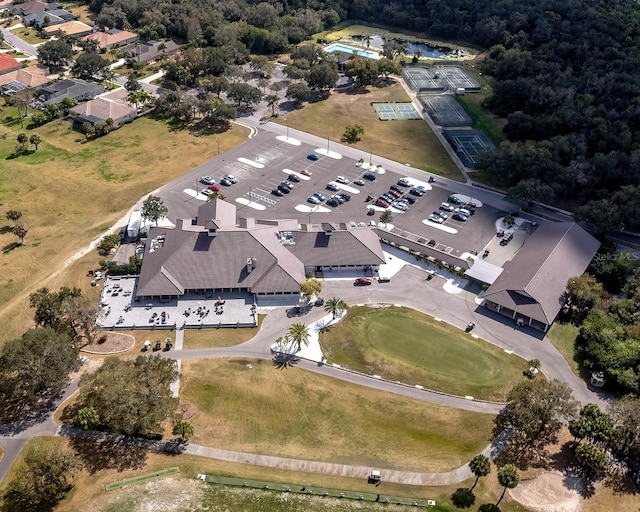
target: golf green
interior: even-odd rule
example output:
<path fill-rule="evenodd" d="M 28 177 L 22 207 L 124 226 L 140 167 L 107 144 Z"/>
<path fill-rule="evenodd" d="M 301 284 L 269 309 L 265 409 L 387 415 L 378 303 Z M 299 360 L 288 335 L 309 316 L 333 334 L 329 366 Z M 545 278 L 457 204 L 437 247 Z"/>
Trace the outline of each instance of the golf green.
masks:
<path fill-rule="evenodd" d="M 470 395 L 480 399 L 504 400 L 510 388 L 522 378 L 527 362 L 484 341 L 476 339 L 454 327 L 408 308 L 363 306 L 350 308 L 347 315 L 341 322 L 321 335 L 321 344 L 328 361 L 370 374 L 376 374 L 388 379 L 457 395 Z"/>

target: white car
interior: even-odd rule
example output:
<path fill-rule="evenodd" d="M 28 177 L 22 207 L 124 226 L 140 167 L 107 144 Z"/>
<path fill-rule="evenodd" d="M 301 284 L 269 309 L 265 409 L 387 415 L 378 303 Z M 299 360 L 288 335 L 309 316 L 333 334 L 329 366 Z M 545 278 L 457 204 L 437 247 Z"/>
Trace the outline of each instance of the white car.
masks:
<path fill-rule="evenodd" d="M 461 207 L 457 208 L 456 207 L 455 212 L 458 213 L 459 213 L 467 217 L 471 216 L 471 211 Z"/>
<path fill-rule="evenodd" d="M 200 180 L 203 184 L 204 183 L 208 185 L 212 185 L 215 184 L 215 180 L 210 176 L 202 176 Z"/>
<path fill-rule="evenodd" d="M 407 187 L 411 186 L 411 182 L 406 178 L 400 178 L 402 179 L 398 180 L 397 184 L 401 186 Z"/>
<path fill-rule="evenodd" d="M 445 221 L 444 220 L 442 217 L 431 214 L 428 218 L 429 221 L 439 224 L 441 224 Z"/>
<path fill-rule="evenodd" d="M 454 206 L 446 202 L 444 202 L 440 205 L 440 209 L 451 212 L 454 211 Z"/>
<path fill-rule="evenodd" d="M 207 189 L 203 189 L 201 192 L 203 195 L 208 196 L 212 195 L 214 192 L 213 190 L 206 188 Z"/>
<path fill-rule="evenodd" d="M 338 191 L 339 189 L 339 187 L 337 183 L 333 182 L 329 182 L 326 186 L 327 189 L 333 191 Z"/>
<path fill-rule="evenodd" d="M 338 176 L 336 179 L 337 182 L 343 184 L 348 184 L 350 180 L 343 176 Z"/>
<path fill-rule="evenodd" d="M 235 176 L 231 174 L 226 174 L 223 179 L 225 179 L 229 181 L 233 184 L 235 184 L 239 181 L 238 180 Z"/>
<path fill-rule="evenodd" d="M 408 208 L 406 204 L 401 202 L 394 202 L 391 206 L 403 212 L 407 211 L 407 207 Z"/>

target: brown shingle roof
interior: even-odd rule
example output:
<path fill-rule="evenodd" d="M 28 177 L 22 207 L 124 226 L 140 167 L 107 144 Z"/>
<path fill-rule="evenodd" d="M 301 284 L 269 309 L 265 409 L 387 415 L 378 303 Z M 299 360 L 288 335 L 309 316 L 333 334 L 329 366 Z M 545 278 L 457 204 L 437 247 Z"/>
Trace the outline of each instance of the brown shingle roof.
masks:
<path fill-rule="evenodd" d="M 483 296 L 488 300 L 545 324 L 552 324 L 564 303 L 564 296 L 567 281 L 572 277 L 581 275 L 588 266 L 600 244 L 597 240 L 575 223 L 554 223 L 548 222 L 540 226 L 531 236 L 524 246 L 513 259 L 504 265 L 504 270 L 498 278 L 488 289 Z"/>

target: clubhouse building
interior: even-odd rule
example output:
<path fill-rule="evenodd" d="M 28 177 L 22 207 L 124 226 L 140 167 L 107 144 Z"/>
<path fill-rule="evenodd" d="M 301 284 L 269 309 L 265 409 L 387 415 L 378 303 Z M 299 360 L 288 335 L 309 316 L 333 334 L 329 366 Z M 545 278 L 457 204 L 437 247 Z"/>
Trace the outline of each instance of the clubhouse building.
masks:
<path fill-rule="evenodd" d="M 172 300 L 194 293 L 211 296 L 229 292 L 251 293 L 256 305 L 297 302 L 300 297 L 300 285 L 309 275 L 322 276 L 326 271 L 355 270 L 371 274 L 385 261 L 379 239 L 374 231 L 366 227 L 353 227 L 344 223 L 300 224 L 295 219 L 259 220 L 252 218 L 237 218 L 236 206 L 220 199 L 215 199 L 200 206 L 196 218 L 178 220 L 176 228 L 152 227 L 149 231 L 135 297 L 146 301 L 151 299 Z"/>

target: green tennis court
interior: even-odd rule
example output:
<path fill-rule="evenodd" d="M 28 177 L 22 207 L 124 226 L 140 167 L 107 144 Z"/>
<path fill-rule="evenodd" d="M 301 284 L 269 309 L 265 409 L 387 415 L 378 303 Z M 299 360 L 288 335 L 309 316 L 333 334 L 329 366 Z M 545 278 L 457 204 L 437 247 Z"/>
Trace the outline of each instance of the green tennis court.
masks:
<path fill-rule="evenodd" d="M 396 103 L 386 102 L 374 102 L 372 104 L 378 115 L 380 120 L 386 121 L 389 120 L 416 120 L 423 119 L 421 115 L 414 107 L 412 103 L 408 102 L 400 102 Z"/>

